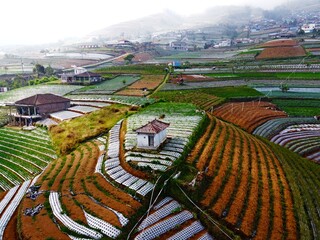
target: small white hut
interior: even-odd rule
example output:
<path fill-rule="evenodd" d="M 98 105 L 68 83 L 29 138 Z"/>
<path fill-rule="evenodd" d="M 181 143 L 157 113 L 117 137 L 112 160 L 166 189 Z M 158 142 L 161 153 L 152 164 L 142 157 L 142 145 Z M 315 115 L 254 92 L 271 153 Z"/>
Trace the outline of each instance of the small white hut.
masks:
<path fill-rule="evenodd" d="M 156 149 L 165 141 L 167 137 L 167 133 L 166 129 L 171 124 L 169 124 L 156 119 L 152 121 L 141 127 L 137 129 L 136 128 L 137 138 L 137 146 L 138 148 L 147 149 Z"/>

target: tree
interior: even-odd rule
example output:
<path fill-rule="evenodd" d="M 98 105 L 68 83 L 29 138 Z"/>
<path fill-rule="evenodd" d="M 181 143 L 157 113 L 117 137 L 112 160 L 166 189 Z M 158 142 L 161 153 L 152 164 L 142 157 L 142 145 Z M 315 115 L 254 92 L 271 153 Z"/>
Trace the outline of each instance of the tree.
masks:
<path fill-rule="evenodd" d="M 54 75 L 54 70 L 50 65 L 45 68 L 45 73 L 47 76 L 51 76 Z"/>
<path fill-rule="evenodd" d="M 288 92 L 289 88 L 290 87 L 286 84 L 282 84 L 281 83 L 280 88 L 283 93 Z"/>
<path fill-rule="evenodd" d="M 123 59 L 125 60 L 129 63 L 131 63 L 134 57 L 136 57 L 132 54 L 129 54 Z"/>
<path fill-rule="evenodd" d="M 37 63 L 33 69 L 33 73 L 37 74 L 38 78 L 39 76 L 39 74 L 45 74 L 45 69 L 43 65 Z"/>

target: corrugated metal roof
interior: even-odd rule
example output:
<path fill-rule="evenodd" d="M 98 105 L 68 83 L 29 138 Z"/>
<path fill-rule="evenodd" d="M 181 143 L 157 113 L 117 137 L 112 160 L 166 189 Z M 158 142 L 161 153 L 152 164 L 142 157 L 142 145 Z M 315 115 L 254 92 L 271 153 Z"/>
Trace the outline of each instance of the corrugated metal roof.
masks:
<path fill-rule="evenodd" d="M 171 124 L 163 122 L 156 119 L 152 121 L 141 127 L 137 129 L 136 130 L 137 133 L 141 133 L 154 134 L 158 133 L 162 131 L 168 127 Z"/>

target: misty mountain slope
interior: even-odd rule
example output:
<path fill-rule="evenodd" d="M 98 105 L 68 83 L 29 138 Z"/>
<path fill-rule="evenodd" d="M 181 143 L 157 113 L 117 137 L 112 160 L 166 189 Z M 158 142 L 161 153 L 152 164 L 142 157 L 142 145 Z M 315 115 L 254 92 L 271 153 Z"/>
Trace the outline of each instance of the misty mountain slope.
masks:
<path fill-rule="evenodd" d="M 121 23 L 96 31 L 90 34 L 92 36 L 100 36 L 106 38 L 135 38 L 148 35 L 158 32 L 168 32 L 174 30 L 183 29 L 202 28 L 212 26 L 219 24 L 226 24 L 239 25 L 247 23 L 250 19 L 262 17 L 263 10 L 258 8 L 254 8 L 246 6 L 242 7 L 230 6 L 221 6 L 208 9 L 208 10 L 203 13 L 186 17 L 180 16 L 168 10 L 162 13 L 149 16 L 135 20 Z"/>
<path fill-rule="evenodd" d="M 190 25 L 197 23 L 203 27 L 205 25 L 226 24 L 239 25 L 248 23 L 249 21 L 253 19 L 262 17 L 263 10 L 259 8 L 254 8 L 247 6 L 222 6 L 218 7 L 210 8 L 202 14 L 195 15 L 188 18 L 186 20 Z"/>
<path fill-rule="evenodd" d="M 314 11 L 318 11 L 320 8 L 320 1 L 318 0 L 303 0 L 305 1 L 297 0 L 292 0 L 280 6 L 286 8 L 291 11 L 300 11 L 304 10 L 305 11 L 309 11 L 313 10 Z"/>
<path fill-rule="evenodd" d="M 169 31 L 181 28 L 183 22 L 183 18 L 169 11 L 165 11 L 165 12 L 148 16 L 135 20 L 121 23 L 117 24 L 111 26 L 94 32 L 89 35 L 101 36 L 109 38 L 120 37 L 124 37 L 128 38 L 129 37 L 134 38 L 143 35 L 151 34 L 155 32 Z"/>

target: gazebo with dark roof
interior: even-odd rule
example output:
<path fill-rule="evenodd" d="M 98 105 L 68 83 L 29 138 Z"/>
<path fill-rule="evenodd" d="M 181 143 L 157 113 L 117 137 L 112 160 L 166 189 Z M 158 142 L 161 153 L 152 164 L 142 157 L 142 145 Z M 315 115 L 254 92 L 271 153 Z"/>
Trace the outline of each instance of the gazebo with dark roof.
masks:
<path fill-rule="evenodd" d="M 17 101 L 13 104 L 10 105 L 16 107 L 16 113 L 12 114 L 11 113 L 12 121 L 11 121 L 15 126 L 18 122 L 20 126 L 24 124 L 28 125 L 43 118 L 47 116 L 51 113 L 60 111 L 65 110 L 70 107 L 70 99 L 49 93 L 44 94 L 37 94 L 21 100 Z"/>
<path fill-rule="evenodd" d="M 149 149 L 156 149 L 166 140 L 167 134 L 166 130 L 169 126 L 171 124 L 154 119 L 153 121 L 149 122 L 145 125 L 140 127 L 141 128 L 136 129 L 137 137 L 137 146 L 138 148 Z"/>

